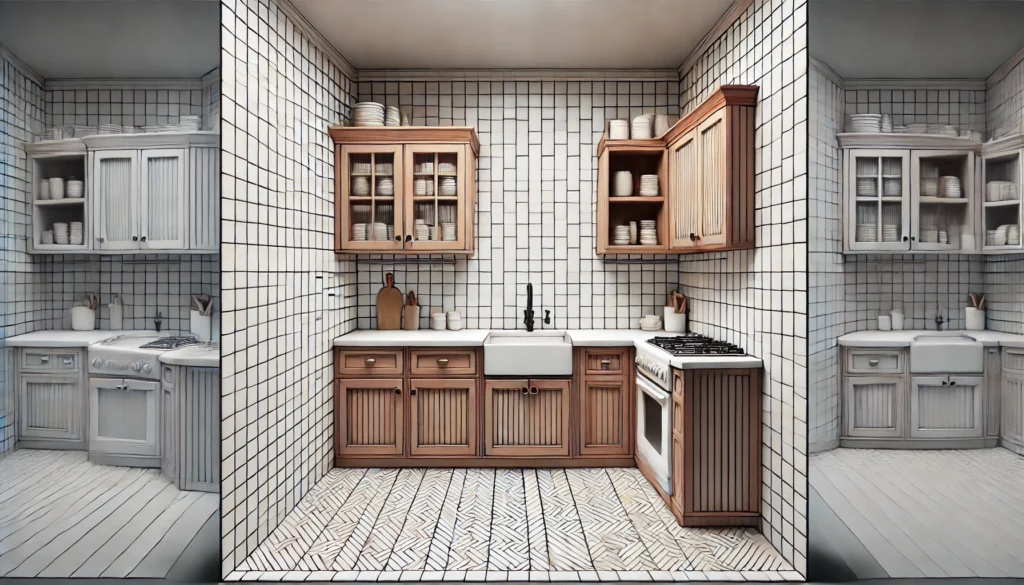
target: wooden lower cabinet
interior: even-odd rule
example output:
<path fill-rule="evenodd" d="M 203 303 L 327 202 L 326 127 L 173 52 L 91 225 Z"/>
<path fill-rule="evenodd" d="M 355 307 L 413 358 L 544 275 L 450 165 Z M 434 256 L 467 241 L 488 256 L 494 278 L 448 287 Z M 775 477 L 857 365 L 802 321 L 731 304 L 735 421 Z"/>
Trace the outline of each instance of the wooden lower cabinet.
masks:
<path fill-rule="evenodd" d="M 336 381 L 337 413 L 336 420 L 338 424 L 335 441 L 337 453 L 342 456 L 363 455 L 402 455 L 404 422 L 403 413 L 403 379 L 340 379 Z"/>
<path fill-rule="evenodd" d="M 569 428 L 570 380 L 551 380 L 503 379 L 498 380 L 487 380 L 485 384 L 485 426 L 487 455 L 513 457 L 569 456 Z"/>
<path fill-rule="evenodd" d="M 584 456 L 593 455 L 629 455 L 631 443 L 630 430 L 631 399 L 630 392 L 631 387 L 623 377 L 585 377 L 580 384 L 580 415 L 579 419 L 580 433 L 580 454 Z"/>
<path fill-rule="evenodd" d="M 760 516 L 761 482 L 761 399 L 762 392 L 760 370 L 737 369 L 733 370 L 675 370 L 673 383 L 673 434 L 671 464 L 673 494 L 670 499 L 672 511 L 682 526 L 757 526 Z"/>
<path fill-rule="evenodd" d="M 477 434 L 476 379 L 412 379 L 409 386 L 410 402 L 410 456 L 472 456 L 476 454 Z"/>

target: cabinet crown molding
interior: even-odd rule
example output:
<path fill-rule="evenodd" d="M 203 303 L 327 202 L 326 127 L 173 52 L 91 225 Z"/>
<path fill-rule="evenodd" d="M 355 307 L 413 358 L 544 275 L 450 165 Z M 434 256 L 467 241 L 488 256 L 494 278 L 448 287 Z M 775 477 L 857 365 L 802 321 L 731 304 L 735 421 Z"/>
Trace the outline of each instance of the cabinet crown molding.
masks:
<path fill-rule="evenodd" d="M 963 150 L 981 150 L 982 143 L 965 138 L 930 134 L 876 133 L 837 133 L 836 137 L 840 148 L 844 149 L 861 148 L 899 149 L 920 150 L 925 149 L 934 150 L 938 149 Z"/>
<path fill-rule="evenodd" d="M 85 137 L 81 140 L 89 150 L 151 149 L 162 148 L 218 147 L 221 133 L 210 131 L 190 132 L 149 133 L 127 134 L 97 135 Z"/>
<path fill-rule="evenodd" d="M 328 133 L 336 145 L 377 144 L 420 143 L 428 144 L 435 143 L 462 143 L 469 144 L 473 151 L 474 155 L 479 156 L 480 145 L 478 136 L 474 127 L 445 126 L 432 127 L 422 126 L 379 127 L 358 127 L 336 125 L 329 127 Z"/>

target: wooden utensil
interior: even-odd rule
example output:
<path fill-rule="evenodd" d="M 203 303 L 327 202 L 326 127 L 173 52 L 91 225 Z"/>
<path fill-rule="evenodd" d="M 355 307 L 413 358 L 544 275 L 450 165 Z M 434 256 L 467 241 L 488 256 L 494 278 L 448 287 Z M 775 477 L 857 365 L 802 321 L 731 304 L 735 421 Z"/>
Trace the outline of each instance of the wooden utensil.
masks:
<path fill-rule="evenodd" d="M 394 285 L 394 277 L 393 273 L 387 273 L 385 279 L 385 285 L 378 293 L 376 298 L 378 330 L 397 330 L 401 328 L 401 324 L 403 307 L 403 297 L 401 293 Z"/>
<path fill-rule="evenodd" d="M 407 300 L 404 309 L 404 321 L 403 328 L 406 330 L 419 330 L 420 313 L 420 309 L 417 303 L 416 293 L 413 291 L 409 291 L 406 298 Z"/>

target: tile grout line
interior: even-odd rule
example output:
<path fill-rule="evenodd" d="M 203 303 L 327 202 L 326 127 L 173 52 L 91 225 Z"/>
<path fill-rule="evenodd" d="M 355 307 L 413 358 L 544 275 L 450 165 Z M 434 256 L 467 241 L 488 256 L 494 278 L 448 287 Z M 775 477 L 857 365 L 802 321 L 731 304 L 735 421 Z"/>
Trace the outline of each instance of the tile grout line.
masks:
<path fill-rule="evenodd" d="M 586 531 L 583 526 L 575 496 L 572 489 L 571 482 L 569 482 L 567 469 L 557 469 L 565 475 L 566 488 L 573 501 L 573 507 L 580 522 L 581 533 L 583 537 L 582 540 L 587 549 L 587 553 L 590 560 L 590 564 L 594 571 L 597 571 L 597 567 L 594 560 L 592 551 L 590 550 L 589 543 L 586 537 Z"/>

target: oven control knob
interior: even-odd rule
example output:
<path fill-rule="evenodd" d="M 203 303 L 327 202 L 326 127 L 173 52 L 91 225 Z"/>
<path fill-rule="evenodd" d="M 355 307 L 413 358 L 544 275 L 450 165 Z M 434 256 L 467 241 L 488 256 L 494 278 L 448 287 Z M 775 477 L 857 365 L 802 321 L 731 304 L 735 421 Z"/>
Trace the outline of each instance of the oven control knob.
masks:
<path fill-rule="evenodd" d="M 99 368 L 103 365 L 103 361 L 102 359 L 97 357 L 97 358 L 92 358 L 91 363 L 94 368 Z"/>
<path fill-rule="evenodd" d="M 151 368 L 150 364 L 146 363 L 144 364 L 143 364 L 141 369 L 143 373 L 147 374 L 151 372 Z"/>
<path fill-rule="evenodd" d="M 131 365 L 132 370 L 136 372 L 140 372 L 142 369 L 142 364 L 139 362 L 133 362 Z"/>

